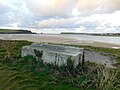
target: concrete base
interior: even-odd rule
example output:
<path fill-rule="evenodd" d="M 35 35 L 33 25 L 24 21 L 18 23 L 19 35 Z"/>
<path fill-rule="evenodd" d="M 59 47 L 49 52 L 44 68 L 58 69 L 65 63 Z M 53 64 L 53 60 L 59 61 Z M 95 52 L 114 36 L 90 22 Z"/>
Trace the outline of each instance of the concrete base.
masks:
<path fill-rule="evenodd" d="M 67 64 L 67 60 L 70 56 L 73 61 L 74 67 L 75 67 L 80 63 L 82 63 L 82 60 L 83 56 L 82 58 L 83 54 L 83 50 L 84 52 L 83 48 L 80 48 L 68 46 L 57 45 L 41 44 L 33 44 L 30 46 L 24 46 L 21 51 L 21 56 L 23 57 L 28 55 L 32 55 L 38 59 L 38 58 L 43 60 L 43 62 L 50 63 L 60 66 L 65 65 Z"/>

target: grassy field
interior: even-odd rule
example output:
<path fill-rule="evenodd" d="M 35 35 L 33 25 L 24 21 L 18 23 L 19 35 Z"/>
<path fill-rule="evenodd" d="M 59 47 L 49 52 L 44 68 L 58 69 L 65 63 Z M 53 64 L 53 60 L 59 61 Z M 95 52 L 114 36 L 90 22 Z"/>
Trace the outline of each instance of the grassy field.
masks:
<path fill-rule="evenodd" d="M 118 69 L 110 69 L 103 66 L 98 65 L 93 63 L 85 62 L 85 64 L 76 68 L 72 68 L 72 69 L 68 66 L 58 67 L 51 64 L 43 64 L 42 60 L 37 61 L 33 56 L 28 56 L 21 58 L 20 54 L 21 52 L 21 47 L 26 45 L 30 45 L 31 43 L 32 42 L 22 41 L 4 41 L 0 40 L 0 90 L 67 90 L 65 89 L 72 90 L 120 90 L 120 80 L 119 82 L 120 76 L 120 70 Z M 79 47 L 83 47 L 88 50 L 93 50 L 97 51 L 106 52 L 110 54 L 111 55 L 115 56 L 118 60 L 119 62 L 119 54 L 117 50 L 112 49 L 98 48 L 87 46 L 76 46 Z"/>

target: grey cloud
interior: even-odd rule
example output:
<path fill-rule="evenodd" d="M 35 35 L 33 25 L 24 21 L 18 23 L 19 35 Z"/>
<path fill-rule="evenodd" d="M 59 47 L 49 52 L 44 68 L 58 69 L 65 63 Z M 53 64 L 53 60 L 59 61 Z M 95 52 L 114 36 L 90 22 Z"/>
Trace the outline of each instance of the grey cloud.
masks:
<path fill-rule="evenodd" d="M 7 2 L 6 6 L 1 3 L 0 4 L 0 14 L 1 12 L 0 16 L 1 20 L 0 18 L 0 26 L 7 26 L 5 27 L 10 26 L 8 27 L 12 26 L 12 24 L 16 23 L 20 23 L 17 25 L 20 27 L 29 27 L 31 24 L 32 26 L 35 21 L 33 20 L 33 16 L 29 11 L 26 6 L 26 4 L 24 0 L 18 1 L 20 0 L 13 1 L 15 0 L 11 0 L 9 3 Z"/>
<path fill-rule="evenodd" d="M 6 6 L 0 3 L 0 14 L 8 12 L 8 9 L 10 9 Z"/>
<path fill-rule="evenodd" d="M 96 24 L 96 22 L 92 22 L 88 21 L 90 22 L 85 22 L 80 25 L 88 29 L 94 29 L 98 26 L 100 25 Z"/>
<path fill-rule="evenodd" d="M 92 0 L 94 1 L 88 0 L 79 0 L 79 2 L 77 4 L 76 8 L 78 8 L 78 9 L 81 13 L 81 15 L 86 16 L 84 15 L 88 16 L 86 15 L 96 14 L 111 13 L 115 12 L 116 11 L 120 10 L 120 0 Z"/>
<path fill-rule="evenodd" d="M 55 18 L 51 19 L 50 19 L 39 21 L 38 26 L 38 27 L 45 28 L 76 28 L 80 27 L 79 24 L 76 23 L 76 20 L 78 19 L 74 18 L 69 18 L 63 19 L 65 18 L 57 19 L 53 19 Z"/>
<path fill-rule="evenodd" d="M 54 2 L 51 1 L 52 3 L 48 2 L 50 3 L 46 3 L 46 1 L 44 4 L 40 2 L 45 2 L 41 0 L 27 0 L 27 5 L 29 9 L 35 16 L 48 17 L 53 17 L 51 18 L 56 17 L 60 17 L 64 18 L 71 17 L 72 13 L 72 10 L 78 1 L 79 0 L 53 0 Z M 55 4 L 52 4 L 53 2 Z"/>
<path fill-rule="evenodd" d="M 8 25 L 6 24 L 11 20 L 8 19 L 8 15 L 7 14 L 9 10 L 9 7 L 4 5 L 1 3 L 0 4 L 0 27 L 2 25 L 6 26 L 4 25 Z"/>
<path fill-rule="evenodd" d="M 23 28 L 32 28 L 39 32 L 39 30 L 52 31 L 56 30 L 60 31 L 73 31 L 77 32 L 81 31 L 86 32 L 105 32 L 109 31 L 114 32 L 112 31 L 119 32 L 120 32 L 120 22 L 118 19 L 120 15 L 120 0 L 96 0 L 93 1 L 89 0 L 51 0 L 55 2 L 52 4 L 51 2 L 50 4 L 42 0 L 5 0 L 10 2 L 5 5 L 5 4 L 0 3 L 0 26 L 7 26 L 9 27 L 13 25 L 11 24 L 18 23 L 18 27 Z M 72 15 L 72 10 L 77 8 L 80 11 L 81 15 L 75 16 Z M 41 4 L 41 2 L 47 3 L 45 5 Z M 119 11 L 115 13 L 111 13 L 115 11 Z M 108 3 L 109 1 L 109 5 Z"/>

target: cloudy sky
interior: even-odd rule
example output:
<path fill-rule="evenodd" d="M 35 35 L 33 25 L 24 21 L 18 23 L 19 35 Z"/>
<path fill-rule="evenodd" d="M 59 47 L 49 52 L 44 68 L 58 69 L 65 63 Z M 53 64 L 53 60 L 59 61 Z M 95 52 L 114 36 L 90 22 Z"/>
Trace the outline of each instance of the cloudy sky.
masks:
<path fill-rule="evenodd" d="M 36 32 L 46 32 L 51 33 L 70 32 L 102 32 L 100 33 L 107 32 L 120 32 L 120 0 L 0 0 L 0 28 L 13 28 L 15 29 L 20 28 L 25 29 L 29 29 Z"/>

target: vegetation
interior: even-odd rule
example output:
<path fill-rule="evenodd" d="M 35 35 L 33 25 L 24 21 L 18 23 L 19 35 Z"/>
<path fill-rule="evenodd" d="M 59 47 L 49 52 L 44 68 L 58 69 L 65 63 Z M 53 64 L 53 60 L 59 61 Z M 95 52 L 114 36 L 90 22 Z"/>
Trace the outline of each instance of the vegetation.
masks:
<path fill-rule="evenodd" d="M 120 33 L 81 33 L 69 32 L 61 32 L 61 34 L 72 34 L 83 35 L 87 35 L 100 36 L 120 36 Z"/>
<path fill-rule="evenodd" d="M 73 60 L 70 59 L 72 58 L 68 58 L 67 63 L 67 65 L 59 67 L 54 65 L 45 63 L 43 65 L 43 59 L 42 61 L 40 57 L 38 61 L 37 59 L 32 56 L 29 56 L 21 57 L 20 54 L 21 47 L 25 45 L 30 45 L 31 43 L 32 42 L 22 41 L 4 41 L 0 40 L 0 90 L 67 90 L 65 89 L 73 90 L 120 90 L 120 80 L 119 82 L 120 76 L 120 70 L 118 69 L 110 69 L 103 66 L 98 65 L 93 63 L 85 62 L 85 64 L 83 65 L 79 65 L 78 67 L 74 68 L 73 65 Z M 99 51 L 99 48 L 88 47 L 86 46 L 85 48 L 90 50 L 94 50 Z M 109 50 L 105 52 L 109 52 Z"/>
<path fill-rule="evenodd" d="M 0 34 L 35 34 L 31 32 L 32 31 L 24 30 L 18 30 L 6 29 L 0 29 Z"/>

